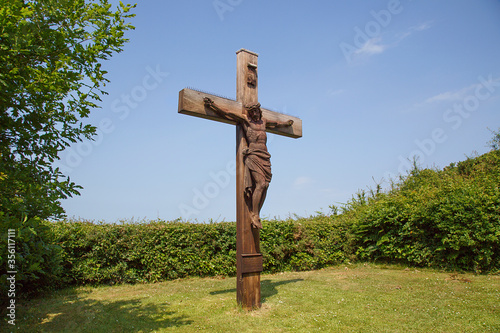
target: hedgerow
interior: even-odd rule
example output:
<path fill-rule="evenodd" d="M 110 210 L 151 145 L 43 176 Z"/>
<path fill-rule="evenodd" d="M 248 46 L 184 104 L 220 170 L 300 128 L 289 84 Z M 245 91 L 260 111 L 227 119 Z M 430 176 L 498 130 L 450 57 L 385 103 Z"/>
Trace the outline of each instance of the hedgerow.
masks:
<path fill-rule="evenodd" d="M 101 224 L 85 222 L 64 222 L 54 222 L 53 227 L 57 245 L 63 249 L 63 282 L 71 284 L 91 284 L 132 282 L 154 282 L 192 276 L 230 276 L 236 274 L 236 226 L 234 222 L 203 224 L 180 222 L 153 221 L 145 223 Z M 261 232 L 261 249 L 264 256 L 264 272 L 317 269 L 344 261 L 346 258 L 342 249 L 344 242 L 342 234 L 343 230 L 330 219 L 318 217 L 314 219 L 279 221 L 264 221 L 264 226 Z"/>
<path fill-rule="evenodd" d="M 448 269 L 481 272 L 491 272 L 500 270 L 500 151 L 493 151 L 487 154 L 451 165 L 442 171 L 415 168 L 388 193 L 379 193 L 364 203 L 357 199 L 351 204 L 356 217 L 352 230 L 359 260 L 381 260 L 419 266 L 428 266 Z"/>
<path fill-rule="evenodd" d="M 235 232 L 235 227 L 230 224 L 199 224 L 157 221 L 146 223 L 96 224 L 88 222 L 64 222 L 55 222 L 54 227 L 58 245 L 64 249 L 64 281 L 68 283 L 88 283 L 153 282 L 190 276 L 231 275 L 231 263 L 235 262 L 230 253 L 236 248 L 226 240 Z"/>

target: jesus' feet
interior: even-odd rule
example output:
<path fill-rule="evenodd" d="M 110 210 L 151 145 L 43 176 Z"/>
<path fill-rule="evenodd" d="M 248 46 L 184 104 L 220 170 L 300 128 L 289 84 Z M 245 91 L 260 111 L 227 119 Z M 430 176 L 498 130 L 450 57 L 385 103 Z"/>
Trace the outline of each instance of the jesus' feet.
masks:
<path fill-rule="evenodd" d="M 259 216 L 256 214 L 251 214 L 251 221 L 252 227 L 259 229 L 262 229 L 262 225 Z"/>

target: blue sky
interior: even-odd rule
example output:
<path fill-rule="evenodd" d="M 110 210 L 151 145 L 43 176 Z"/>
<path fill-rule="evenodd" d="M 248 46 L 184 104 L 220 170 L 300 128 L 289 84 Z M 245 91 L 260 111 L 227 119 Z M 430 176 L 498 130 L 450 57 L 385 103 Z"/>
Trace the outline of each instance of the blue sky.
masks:
<path fill-rule="evenodd" d="M 500 128 L 500 1 L 450 1 L 307 1 L 194 0 L 190 1 L 145 1 L 138 4 L 132 23 L 137 29 L 128 33 L 130 40 L 122 52 L 104 64 L 110 80 L 100 108 L 94 111 L 88 120 L 99 128 L 96 140 L 77 143 L 62 153 L 59 165 L 72 180 L 84 187 L 80 196 L 62 201 L 68 216 L 87 220 L 115 222 L 121 219 L 181 219 L 199 221 L 235 221 L 235 126 L 177 114 L 178 92 L 187 86 L 234 98 L 236 93 L 236 51 L 243 48 L 259 53 L 259 100 L 263 107 L 300 117 L 303 122 L 303 138 L 294 139 L 268 134 L 268 148 L 272 156 L 273 178 L 261 215 L 267 218 L 310 215 L 318 211 L 329 212 L 329 205 L 345 203 L 358 191 L 381 182 L 386 187 L 390 178 L 406 171 L 413 156 L 417 156 L 422 166 L 441 168 L 476 153 L 486 153 L 492 130 Z"/>

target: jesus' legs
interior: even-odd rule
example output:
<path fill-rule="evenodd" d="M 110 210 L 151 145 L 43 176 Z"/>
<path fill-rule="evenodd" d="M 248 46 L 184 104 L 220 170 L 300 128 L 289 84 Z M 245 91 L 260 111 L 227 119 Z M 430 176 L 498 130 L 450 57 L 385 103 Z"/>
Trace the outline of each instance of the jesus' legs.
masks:
<path fill-rule="evenodd" d="M 266 196 L 267 192 L 268 185 L 265 180 L 265 177 L 259 173 L 255 172 L 252 172 L 252 177 L 255 183 L 255 187 L 252 196 L 251 219 L 252 226 L 261 230 L 262 226 L 259 215 Z"/>

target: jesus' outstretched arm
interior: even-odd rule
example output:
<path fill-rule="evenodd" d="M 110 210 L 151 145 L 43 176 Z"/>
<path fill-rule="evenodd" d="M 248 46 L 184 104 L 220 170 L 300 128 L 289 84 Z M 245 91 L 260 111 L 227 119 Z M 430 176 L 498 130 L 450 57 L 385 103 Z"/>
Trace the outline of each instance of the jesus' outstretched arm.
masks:
<path fill-rule="evenodd" d="M 267 121 L 266 126 L 266 128 L 275 128 L 288 127 L 293 125 L 293 120 L 288 120 L 287 122 L 271 121 Z"/>
<path fill-rule="evenodd" d="M 214 102 L 214 101 L 207 97 L 205 97 L 204 100 L 204 104 L 218 115 L 221 117 L 226 119 L 235 121 L 239 123 L 244 123 L 248 122 L 248 120 L 240 115 L 232 112 L 226 111 L 217 106 Z"/>

